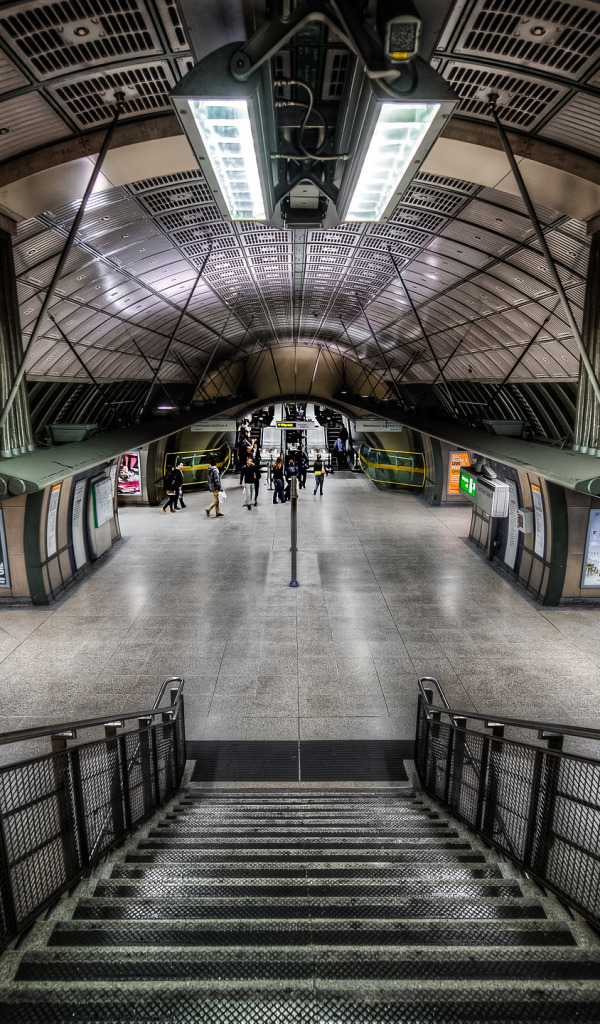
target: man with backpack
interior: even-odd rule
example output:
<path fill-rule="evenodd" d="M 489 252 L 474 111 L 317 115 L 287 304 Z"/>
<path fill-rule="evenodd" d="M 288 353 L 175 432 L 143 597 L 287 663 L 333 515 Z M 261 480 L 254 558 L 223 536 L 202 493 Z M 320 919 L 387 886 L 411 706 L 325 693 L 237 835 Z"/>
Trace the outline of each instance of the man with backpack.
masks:
<path fill-rule="evenodd" d="M 219 471 L 216 464 L 216 459 L 213 455 L 210 460 L 210 464 L 208 472 L 208 488 L 213 496 L 213 503 L 205 509 L 207 517 L 210 517 L 211 509 L 216 508 L 215 517 L 219 517 L 224 515 L 220 512 L 219 495 L 221 488 L 221 479 Z"/>

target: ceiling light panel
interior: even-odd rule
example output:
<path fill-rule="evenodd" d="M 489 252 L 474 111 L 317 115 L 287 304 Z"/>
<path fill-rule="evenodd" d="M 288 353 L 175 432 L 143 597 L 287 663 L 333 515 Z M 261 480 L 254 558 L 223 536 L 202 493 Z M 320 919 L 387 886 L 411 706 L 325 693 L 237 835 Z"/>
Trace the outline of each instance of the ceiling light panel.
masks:
<path fill-rule="evenodd" d="M 176 81 L 166 60 L 143 64 L 129 65 L 103 70 L 102 74 L 88 74 L 78 77 L 72 77 L 65 83 L 48 87 L 56 102 L 82 129 L 109 123 L 114 118 L 115 110 L 114 93 L 122 89 L 126 95 L 121 120 L 147 114 L 158 113 L 171 110 L 170 92 Z"/>
<path fill-rule="evenodd" d="M 137 58 L 162 53 L 159 40 L 145 5 L 137 0 L 112 0 L 109 7 L 101 0 L 86 0 L 85 6 L 78 8 L 60 1 L 36 0 L 32 2 L 4 7 L 0 13 L 0 35 L 38 79 L 45 80 L 74 70 L 120 62 L 129 56 Z"/>
<path fill-rule="evenodd" d="M 537 79 L 476 64 L 448 61 L 442 72 L 443 76 L 459 96 L 460 101 L 456 112 L 477 119 L 492 120 L 489 105 L 489 95 L 494 92 L 499 97 L 497 103 L 498 113 L 504 125 L 531 131 L 546 117 L 567 94 L 567 88 Z"/>
<path fill-rule="evenodd" d="M 456 45 L 456 52 L 487 57 L 548 72 L 560 73 L 561 77 L 578 78 L 595 62 L 600 48 L 600 11 L 595 0 L 580 0 L 576 3 L 565 1 L 549 3 L 545 0 L 530 0 L 526 4 L 519 0 L 477 0 Z"/>

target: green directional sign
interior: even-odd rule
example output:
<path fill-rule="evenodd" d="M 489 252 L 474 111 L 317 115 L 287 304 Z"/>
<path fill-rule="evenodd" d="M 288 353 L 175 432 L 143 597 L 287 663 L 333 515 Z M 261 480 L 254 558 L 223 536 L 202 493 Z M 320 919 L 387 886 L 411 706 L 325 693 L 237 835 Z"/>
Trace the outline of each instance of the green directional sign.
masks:
<path fill-rule="evenodd" d="M 476 490 L 477 483 L 476 478 L 473 473 L 471 473 L 461 468 L 459 478 L 459 490 L 465 493 L 471 498 L 473 498 Z"/>

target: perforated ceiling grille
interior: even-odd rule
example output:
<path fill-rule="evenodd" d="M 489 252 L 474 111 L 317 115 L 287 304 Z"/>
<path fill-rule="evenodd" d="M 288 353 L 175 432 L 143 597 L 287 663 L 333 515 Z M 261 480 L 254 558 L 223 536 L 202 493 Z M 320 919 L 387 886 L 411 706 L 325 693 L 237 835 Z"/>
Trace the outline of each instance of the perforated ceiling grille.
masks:
<path fill-rule="evenodd" d="M 489 96 L 493 93 L 498 96 L 497 105 L 499 114 L 504 125 L 532 130 L 565 94 L 567 89 L 537 80 L 476 65 L 450 61 L 444 69 L 443 74 L 460 98 L 458 112 L 477 118 L 491 119 L 489 107 Z"/>
<path fill-rule="evenodd" d="M 484 55 L 546 71 L 559 72 L 562 76 L 575 77 L 585 71 L 596 57 L 600 46 L 600 10 L 596 2 L 567 3 L 556 0 L 479 0 L 466 24 L 456 48 L 457 52 Z"/>
<path fill-rule="evenodd" d="M 128 57 L 155 55 L 162 51 L 149 15 L 143 4 L 133 0 L 72 0 L 61 2 L 46 2 L 37 0 L 31 3 L 15 5 L 3 10 L 0 16 L 0 33 L 39 78 L 45 79 L 84 67 L 122 61 Z"/>
<path fill-rule="evenodd" d="M 214 206 L 214 199 L 213 194 L 207 183 L 198 181 L 191 184 L 149 193 L 140 197 L 140 203 L 152 214 L 165 212 L 179 209 L 204 205 L 208 203 Z"/>
<path fill-rule="evenodd" d="M 70 80 L 68 84 L 50 87 L 49 91 L 54 95 L 58 103 L 84 128 L 105 123 L 111 120 L 115 111 L 113 93 L 120 88 L 125 89 L 126 97 L 122 117 L 131 117 L 136 115 L 163 111 L 170 108 L 169 94 L 175 82 L 167 62 L 155 63 L 123 67 L 98 75 L 92 75 Z"/>
<path fill-rule="evenodd" d="M 155 0 L 159 12 L 172 49 L 176 52 L 190 49 L 189 41 L 185 27 L 180 17 L 178 6 L 176 0 Z"/>

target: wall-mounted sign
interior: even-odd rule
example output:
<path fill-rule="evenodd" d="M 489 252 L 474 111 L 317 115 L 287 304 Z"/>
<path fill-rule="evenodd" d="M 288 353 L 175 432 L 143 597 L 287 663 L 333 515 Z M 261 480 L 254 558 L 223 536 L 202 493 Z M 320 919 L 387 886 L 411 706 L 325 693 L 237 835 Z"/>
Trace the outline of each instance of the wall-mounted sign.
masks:
<path fill-rule="evenodd" d="M 478 476 L 468 469 L 462 468 L 459 475 L 459 490 L 463 493 L 481 510 L 492 517 L 503 518 L 508 514 L 509 506 L 509 487 L 504 481 L 490 480 Z"/>
<path fill-rule="evenodd" d="M 543 501 L 540 487 L 531 483 L 531 488 L 535 525 L 535 537 L 534 550 L 536 555 L 543 558 L 545 551 L 545 525 Z"/>
<path fill-rule="evenodd" d="M 11 588 L 7 546 L 4 525 L 3 513 L 0 508 L 0 588 Z"/>
<path fill-rule="evenodd" d="M 46 549 L 48 558 L 55 554 L 57 550 L 57 516 L 58 506 L 61 488 L 61 484 L 53 485 L 50 495 L 48 504 L 46 528 Z"/>
<path fill-rule="evenodd" d="M 193 432 L 202 432 L 206 431 L 211 432 L 221 431 L 228 432 L 235 432 L 237 427 L 236 421 L 228 419 L 210 419 L 192 425 L 189 429 Z"/>
<path fill-rule="evenodd" d="M 285 421 L 276 421 L 276 428 L 280 429 L 301 430 L 308 430 L 319 429 L 320 425 L 312 420 L 287 420 Z"/>
<path fill-rule="evenodd" d="M 449 495 L 458 495 L 460 492 L 459 481 L 461 468 L 470 466 L 470 458 L 468 453 L 463 451 L 453 452 L 449 452 L 449 463 L 447 493 Z"/>
<path fill-rule="evenodd" d="M 97 529 L 113 517 L 113 484 L 108 476 L 92 484 L 92 495 L 94 524 Z"/>
<path fill-rule="evenodd" d="M 403 427 L 400 423 L 376 417 L 368 417 L 355 420 L 355 428 L 356 432 L 402 432 Z"/>
<path fill-rule="evenodd" d="M 591 587 L 600 588 L 600 509 L 591 509 L 589 513 L 589 519 L 585 551 L 581 584 L 582 589 Z"/>
<path fill-rule="evenodd" d="M 503 560 L 508 567 L 514 569 L 517 555 L 519 538 L 518 519 L 519 504 L 518 491 L 515 481 L 510 480 L 506 482 L 509 490 L 508 525 L 505 554 Z"/>
<path fill-rule="evenodd" d="M 139 451 L 125 452 L 121 458 L 119 470 L 117 486 L 118 494 L 123 495 L 138 495 L 142 493 L 141 476 L 141 460 Z"/>
<path fill-rule="evenodd" d="M 84 520 L 83 515 L 85 491 L 87 481 L 84 479 L 77 481 L 74 487 L 72 511 L 72 527 L 73 549 L 75 564 L 77 569 L 81 568 L 87 561 L 84 537 Z"/>

